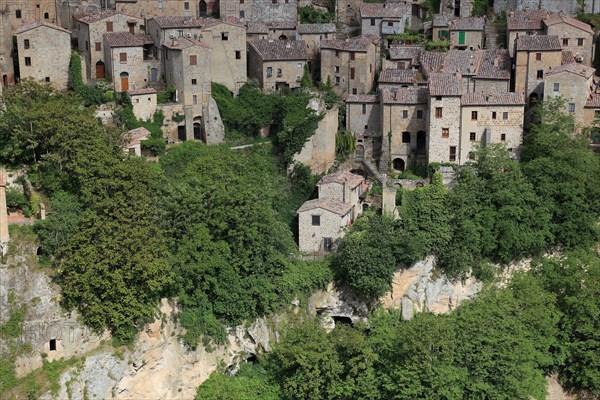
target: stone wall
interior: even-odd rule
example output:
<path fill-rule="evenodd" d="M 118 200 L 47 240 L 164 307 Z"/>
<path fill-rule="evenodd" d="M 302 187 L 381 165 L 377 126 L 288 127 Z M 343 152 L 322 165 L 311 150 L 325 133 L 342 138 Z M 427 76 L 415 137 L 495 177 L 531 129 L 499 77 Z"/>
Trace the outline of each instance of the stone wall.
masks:
<path fill-rule="evenodd" d="M 20 74 L 21 78 L 32 78 L 38 81 L 46 81 L 51 83 L 56 89 L 63 90 L 68 87 L 69 77 L 69 67 L 71 51 L 70 38 L 70 33 L 65 31 L 48 27 L 43 25 L 29 30 L 17 35 L 17 43 L 18 49 Z M 29 67 L 26 62 L 27 57 L 30 61 Z M 25 41 L 29 43 L 28 48 L 24 45 Z"/>
<path fill-rule="evenodd" d="M 450 33 L 450 43 L 452 48 L 465 48 L 472 50 L 479 50 L 484 48 L 484 31 L 464 31 L 464 43 L 459 45 L 459 31 L 451 30 Z"/>
<path fill-rule="evenodd" d="M 379 102 L 359 103 L 351 102 L 346 102 L 346 129 L 353 134 L 359 139 L 370 136 L 381 135 L 382 130 L 381 125 L 381 108 Z"/>
<path fill-rule="evenodd" d="M 558 97 L 562 97 L 565 101 L 564 109 L 565 113 L 569 113 L 569 103 L 574 104 L 574 111 L 572 114 L 577 125 L 589 125 L 594 119 L 594 115 L 585 112 L 584 110 L 588 97 L 589 88 L 593 86 L 593 76 L 588 79 L 578 75 L 568 72 L 551 74 L 546 76 L 544 85 L 545 89 L 544 95 L 546 99 Z M 554 91 L 556 83 L 558 86 L 558 90 Z"/>
<path fill-rule="evenodd" d="M 12 32 L 12 28 L 8 11 L 4 10 L 0 10 L 0 87 L 5 87 L 14 83 L 15 79 L 14 72 L 13 47 Z"/>
<path fill-rule="evenodd" d="M 250 46 L 248 72 L 250 78 L 258 79 L 264 91 L 276 91 L 278 83 L 285 83 L 291 88 L 299 88 L 301 85 L 301 79 L 304 73 L 304 67 L 307 60 L 289 60 L 279 61 L 273 60 L 263 61 L 253 47 Z M 268 68 L 270 68 L 271 74 L 268 73 Z"/>
<path fill-rule="evenodd" d="M 593 34 L 568 24 L 564 23 L 559 23 L 547 27 L 547 35 L 554 35 L 558 36 L 562 46 L 563 51 L 571 51 L 575 57 L 581 56 L 583 59 L 582 63 L 585 65 L 592 65 L 593 48 L 594 44 Z M 583 41 L 582 45 L 578 45 L 578 39 Z M 565 39 L 567 43 L 565 45 Z"/>
<path fill-rule="evenodd" d="M 334 241 L 344 236 L 345 232 L 345 227 L 351 223 L 351 210 L 343 217 L 337 214 L 327 210 L 319 208 L 299 213 L 298 221 L 299 231 L 299 235 L 298 239 L 300 252 L 305 253 L 315 253 L 322 252 L 324 244 L 323 238 L 332 238 Z M 312 215 L 320 215 L 320 226 L 312 226 Z"/>
<path fill-rule="evenodd" d="M 531 9 L 544 9 L 553 12 L 561 12 L 567 15 L 574 16 L 580 11 L 581 7 L 578 0 L 494 0 L 494 11 L 498 14 L 504 11 Z M 587 13 L 600 13 L 600 2 L 593 0 L 583 0 L 584 11 Z"/>
<path fill-rule="evenodd" d="M 223 84 L 231 91 L 237 94 L 240 87 L 246 83 L 247 77 L 246 29 L 242 26 L 234 24 L 223 23 L 202 29 L 202 41 L 211 45 L 210 60 L 211 77 L 212 81 Z"/>
<path fill-rule="evenodd" d="M 424 145 L 426 141 L 426 124 L 428 111 L 427 104 L 384 104 L 382 107 L 382 143 L 383 151 L 387 156 L 386 160 L 380 160 L 380 169 L 382 165 L 387 166 L 388 161 L 392 161 L 392 169 L 394 169 L 393 160 L 401 158 L 404 162 L 404 168 L 408 168 L 412 163 L 417 161 L 417 138 L 420 137 Z M 408 132 L 409 135 L 407 143 L 405 132 Z M 422 151 L 424 157 L 426 148 L 423 146 Z M 421 118 L 417 118 L 420 113 Z M 391 138 L 388 136 L 391 132 Z"/>
<path fill-rule="evenodd" d="M 157 110 L 162 112 L 164 116 L 164 120 L 162 129 L 164 137 L 166 138 L 169 143 L 174 143 L 178 141 L 178 132 L 179 126 L 184 126 L 186 122 L 182 121 L 177 122 L 172 119 L 177 115 L 182 116 L 184 113 L 183 104 L 179 103 L 168 103 L 164 104 L 157 104 Z"/>
<path fill-rule="evenodd" d="M 107 41 L 104 40 L 106 71 L 107 78 L 111 78 L 113 82 L 113 89 L 117 92 L 125 91 L 125 82 L 122 78 L 121 74 L 127 74 L 127 84 L 129 89 L 145 87 L 144 82 L 147 77 L 145 69 L 141 68 L 144 62 L 143 57 L 143 46 L 129 47 L 109 47 Z M 121 61 L 121 54 L 126 54 L 126 61 Z"/>
<path fill-rule="evenodd" d="M 537 70 L 546 71 L 550 69 L 561 65 L 562 55 L 562 51 L 552 51 L 536 52 L 518 51 L 515 60 L 515 87 L 514 91 L 520 93 L 525 93 L 527 99 L 534 92 L 540 100 L 543 98 L 544 90 L 544 81 L 543 76 L 540 80 L 537 76 Z M 536 60 L 536 53 L 541 54 L 541 60 Z"/>
<path fill-rule="evenodd" d="M 297 0 L 245 0 L 243 3 L 238 0 L 221 0 L 220 14 L 221 18 L 232 17 L 239 18 L 243 18 L 247 21 L 252 22 L 297 22 Z"/>
<path fill-rule="evenodd" d="M 377 70 L 377 58 L 375 44 L 370 44 L 367 52 L 351 52 L 331 49 L 327 48 L 321 49 L 321 81 L 326 82 L 330 78 L 335 93 L 339 95 L 350 94 L 367 94 L 373 89 L 376 70 Z M 352 54 L 354 55 L 354 60 L 350 59 Z M 352 70 L 354 70 L 354 78 L 352 78 Z"/>
<path fill-rule="evenodd" d="M 150 94 L 130 95 L 133 108 L 133 112 L 136 117 L 141 120 L 149 120 L 153 118 L 153 116 L 157 109 L 157 96 L 155 92 Z"/>
<path fill-rule="evenodd" d="M 13 33 L 22 23 L 29 22 L 36 20 L 57 24 L 55 0 L 3 0 L 0 7 L 9 15 Z"/>
<path fill-rule="evenodd" d="M 510 91 L 510 79 L 503 80 L 497 79 L 473 79 L 473 88 L 472 92 L 479 92 L 489 94 L 494 94 L 506 92 Z"/>
<path fill-rule="evenodd" d="M 429 110 L 429 132 L 427 145 L 428 162 L 450 162 L 450 150 L 453 146 L 456 151 L 456 160 L 458 160 L 458 155 L 460 136 L 460 121 L 461 115 L 460 100 L 459 96 L 449 97 L 451 96 L 445 96 L 438 100 L 434 97 L 430 97 Z M 436 118 L 435 112 L 438 107 L 442 108 L 442 118 Z M 442 134 L 443 128 L 447 128 L 449 132 L 448 138 L 444 138 Z"/>

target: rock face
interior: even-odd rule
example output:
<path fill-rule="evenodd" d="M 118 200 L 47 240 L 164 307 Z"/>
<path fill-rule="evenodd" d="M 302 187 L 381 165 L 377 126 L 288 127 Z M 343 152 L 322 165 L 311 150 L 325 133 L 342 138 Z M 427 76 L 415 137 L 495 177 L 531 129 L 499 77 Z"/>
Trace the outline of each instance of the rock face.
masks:
<path fill-rule="evenodd" d="M 307 314 L 313 316 L 320 315 L 322 326 L 328 330 L 332 330 L 335 326 L 335 320 L 346 321 L 353 323 L 362 322 L 366 322 L 368 317 L 369 307 L 362 299 L 358 297 L 347 288 L 336 288 L 333 284 L 329 284 L 325 291 L 317 291 L 308 299 L 308 307 Z"/>
<path fill-rule="evenodd" d="M 424 260 L 417 262 L 407 269 L 399 271 L 394 274 L 392 290 L 380 300 L 385 308 L 401 308 L 403 317 L 410 320 L 415 312 L 428 311 L 436 313 L 444 313 L 453 310 L 463 301 L 474 297 L 483 287 L 482 283 L 471 277 L 463 281 L 451 282 L 445 275 L 435 275 L 435 257 L 429 257 Z"/>

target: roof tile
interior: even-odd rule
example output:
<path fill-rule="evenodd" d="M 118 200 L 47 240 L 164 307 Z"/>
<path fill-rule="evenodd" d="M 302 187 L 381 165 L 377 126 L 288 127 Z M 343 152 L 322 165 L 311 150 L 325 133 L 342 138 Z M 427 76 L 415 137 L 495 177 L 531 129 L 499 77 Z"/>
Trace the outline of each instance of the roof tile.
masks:
<path fill-rule="evenodd" d="M 307 55 L 306 46 L 304 41 L 288 41 L 263 39 L 250 42 L 250 46 L 256 51 L 263 61 L 270 60 L 307 60 Z"/>
<path fill-rule="evenodd" d="M 427 104 L 429 97 L 429 91 L 427 87 L 390 88 L 385 87 L 380 90 L 381 98 L 383 104 Z"/>
<path fill-rule="evenodd" d="M 361 18 L 384 18 L 388 19 L 393 18 L 402 18 L 405 14 L 409 12 L 409 7 L 403 4 L 397 3 L 363 3 L 360 7 L 360 12 Z"/>
<path fill-rule="evenodd" d="M 525 105 L 525 95 L 522 93 L 507 92 L 503 93 L 490 94 L 478 93 L 466 93 L 461 98 L 461 106 L 475 106 L 498 105 Z"/>
<path fill-rule="evenodd" d="M 320 198 L 307 201 L 298 209 L 297 213 L 300 213 L 308 211 L 319 208 L 332 212 L 341 216 L 344 216 L 350 212 L 352 208 L 351 204 L 342 202 L 334 199 L 328 198 Z"/>
<path fill-rule="evenodd" d="M 429 83 L 429 90 L 431 96 L 460 96 L 462 87 L 460 75 L 444 73 L 434 73 L 430 75 L 428 83 Z"/>
<path fill-rule="evenodd" d="M 516 40 L 516 51 L 560 51 L 562 48 L 558 36 L 538 35 L 526 35 L 524 36 L 519 36 Z"/>
<path fill-rule="evenodd" d="M 309 34 L 330 33 L 336 33 L 336 28 L 335 24 L 331 23 L 325 23 L 323 24 L 302 24 L 298 25 L 297 29 L 299 34 Z"/>
<path fill-rule="evenodd" d="M 104 37 L 108 43 L 109 47 L 134 47 L 143 46 L 145 42 L 144 38 L 134 35 L 129 32 L 110 32 L 104 34 Z"/>

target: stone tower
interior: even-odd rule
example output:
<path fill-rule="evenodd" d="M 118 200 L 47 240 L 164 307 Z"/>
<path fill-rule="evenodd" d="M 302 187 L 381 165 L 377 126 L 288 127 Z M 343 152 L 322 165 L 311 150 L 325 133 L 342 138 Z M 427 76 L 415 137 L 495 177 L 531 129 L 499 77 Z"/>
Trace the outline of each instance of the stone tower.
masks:
<path fill-rule="evenodd" d="M 6 199 L 6 189 L 7 181 L 6 172 L 4 168 L 0 168 L 0 254 L 4 255 L 6 252 L 9 239 L 8 222 L 7 208 Z"/>

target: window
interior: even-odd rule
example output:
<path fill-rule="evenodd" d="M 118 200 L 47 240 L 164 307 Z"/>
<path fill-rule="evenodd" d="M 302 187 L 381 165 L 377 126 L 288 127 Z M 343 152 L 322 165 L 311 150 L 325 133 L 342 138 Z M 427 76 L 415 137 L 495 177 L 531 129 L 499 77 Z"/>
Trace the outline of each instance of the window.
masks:
<path fill-rule="evenodd" d="M 473 120 L 477 120 L 478 118 L 478 112 L 476 111 L 472 111 L 471 115 L 471 119 Z"/>
<path fill-rule="evenodd" d="M 338 76 L 336 76 L 335 79 L 336 84 L 339 84 L 340 82 L 340 77 Z"/>
<path fill-rule="evenodd" d="M 569 44 L 569 39 L 567 38 L 563 38 L 562 41 L 562 45 L 564 46 L 568 46 Z"/>
<path fill-rule="evenodd" d="M 277 4 L 277 0 L 272 0 L 272 4 Z"/>
<path fill-rule="evenodd" d="M 350 60 L 355 60 L 355 54 L 354 52 L 350 52 Z"/>
<path fill-rule="evenodd" d="M 476 132 L 470 132 L 469 137 L 470 141 L 476 141 Z"/>
<path fill-rule="evenodd" d="M 338 57 L 339 57 L 340 53 L 339 55 L 339 50 L 336 50 L 335 52 L 335 56 Z"/>
<path fill-rule="evenodd" d="M 191 78 L 191 83 L 192 85 L 196 85 L 197 83 L 197 79 L 193 78 L 192 80 Z"/>
<path fill-rule="evenodd" d="M 303 68 L 303 64 L 301 63 L 297 63 L 297 68 L 303 69 L 301 68 Z"/>
<path fill-rule="evenodd" d="M 266 71 L 267 75 L 267 77 L 271 77 L 272 75 L 272 67 L 267 67 Z"/>
<path fill-rule="evenodd" d="M 327 252 L 331 252 L 333 249 L 333 239 L 328 237 L 324 237 L 323 239 L 324 251 Z"/>
<path fill-rule="evenodd" d="M 228 40 L 228 32 L 222 32 L 221 35 L 221 39 L 224 41 Z"/>
<path fill-rule="evenodd" d="M 88 50 L 89 50 L 89 46 L 88 41 L 85 41 L 85 49 Z"/>
<path fill-rule="evenodd" d="M 127 53 L 120 53 L 120 62 L 122 63 L 126 63 L 127 61 Z"/>
<path fill-rule="evenodd" d="M 353 79 L 351 80 L 355 79 L 355 68 L 351 68 L 350 71 L 350 79 Z"/>
<path fill-rule="evenodd" d="M 95 42 L 95 49 L 96 51 L 100 51 L 102 50 L 102 46 L 101 42 Z"/>
<path fill-rule="evenodd" d="M 403 119 L 407 119 L 408 117 L 408 110 L 404 110 L 403 109 L 402 114 Z"/>
<path fill-rule="evenodd" d="M 239 0 L 239 4 L 244 4 L 244 0 Z"/>
<path fill-rule="evenodd" d="M 569 113 L 574 113 L 575 111 L 575 103 L 569 103 L 568 106 Z"/>
<path fill-rule="evenodd" d="M 370 24 L 371 26 L 375 26 L 375 19 L 373 18 L 370 19 Z"/>
<path fill-rule="evenodd" d="M 187 2 L 184 2 L 184 9 L 185 11 L 189 11 L 190 7 L 189 6 L 189 2 L 185 1 Z"/>
<path fill-rule="evenodd" d="M 239 14 L 240 16 L 240 18 L 245 18 L 245 12 L 244 10 L 240 10 Z"/>
<path fill-rule="evenodd" d="M 436 107 L 435 110 L 435 118 L 442 118 L 443 112 L 441 107 Z"/>
<path fill-rule="evenodd" d="M 32 65 L 31 62 L 31 58 L 29 57 L 25 57 L 25 64 L 26 66 L 30 66 Z"/>
<path fill-rule="evenodd" d="M 582 38 L 578 38 L 577 41 L 577 46 L 583 46 L 584 44 L 584 39 Z"/>
<path fill-rule="evenodd" d="M 560 88 L 560 83 L 554 83 L 553 86 L 553 91 L 555 92 L 559 92 Z"/>
<path fill-rule="evenodd" d="M 537 70 L 537 79 L 541 79 L 539 80 L 543 79 L 543 70 Z"/>
<path fill-rule="evenodd" d="M 388 22 L 387 25 L 389 27 L 393 27 L 393 22 Z"/>
<path fill-rule="evenodd" d="M 535 57 L 536 61 L 541 61 L 542 59 L 542 53 L 538 53 L 540 52 L 536 53 Z"/>
<path fill-rule="evenodd" d="M 109 32 L 113 32 L 113 23 L 112 21 L 108 21 L 107 23 L 106 21 L 106 31 Z"/>
<path fill-rule="evenodd" d="M 402 143 L 410 143 L 411 140 L 411 136 L 410 132 L 403 132 L 402 135 Z"/>
<path fill-rule="evenodd" d="M 312 215 L 312 226 L 320 226 L 320 215 Z"/>
<path fill-rule="evenodd" d="M 335 66 L 335 73 L 339 73 L 340 71 L 340 67 L 339 66 Z"/>
<path fill-rule="evenodd" d="M 508 112 L 503 112 L 503 120 L 508 120 L 509 114 Z"/>
<path fill-rule="evenodd" d="M 362 114 L 366 114 L 366 104 L 362 104 Z"/>
<path fill-rule="evenodd" d="M 190 65 L 197 65 L 197 56 L 195 55 L 190 55 Z"/>
<path fill-rule="evenodd" d="M 442 138 L 449 138 L 449 128 L 442 128 Z"/>
<path fill-rule="evenodd" d="M 50 13 L 46 12 L 44 14 L 44 19 L 49 19 L 49 14 Z"/>
<path fill-rule="evenodd" d="M 45 77 L 45 82 L 50 82 L 50 77 Z"/>
<path fill-rule="evenodd" d="M 423 111 L 421 110 L 417 110 L 416 114 L 416 118 L 419 119 L 423 119 Z"/>
<path fill-rule="evenodd" d="M 24 39 L 23 45 L 24 43 L 24 49 L 29 49 L 30 47 L 30 43 L 29 39 Z"/>
<path fill-rule="evenodd" d="M 364 125 L 364 129 L 365 131 L 368 130 L 368 125 Z"/>
<path fill-rule="evenodd" d="M 505 142 L 506 140 L 506 134 L 502 133 L 500 138 L 501 142 Z"/>
<path fill-rule="evenodd" d="M 436 101 L 441 101 L 442 100 L 442 96 L 436 96 Z"/>
<path fill-rule="evenodd" d="M 277 70 L 277 77 L 282 77 L 282 70 L 283 69 L 279 68 Z"/>
<path fill-rule="evenodd" d="M 493 111 L 492 114 L 492 118 L 493 120 L 497 119 L 497 112 Z"/>
<path fill-rule="evenodd" d="M 193 103 L 194 105 L 197 104 L 197 95 L 193 95 Z"/>
<path fill-rule="evenodd" d="M 240 60 L 241 58 L 241 51 L 235 51 L 235 59 Z"/>
<path fill-rule="evenodd" d="M 456 146 L 450 146 L 449 151 L 449 161 L 452 162 L 456 161 Z"/>
<path fill-rule="evenodd" d="M 21 19 L 22 18 L 22 14 L 20 9 L 16 9 L 18 10 L 15 10 L 15 16 L 17 19 Z"/>
<path fill-rule="evenodd" d="M 352 89 L 352 94 L 357 94 L 357 89 L 355 88 Z"/>

